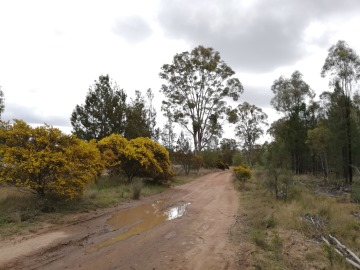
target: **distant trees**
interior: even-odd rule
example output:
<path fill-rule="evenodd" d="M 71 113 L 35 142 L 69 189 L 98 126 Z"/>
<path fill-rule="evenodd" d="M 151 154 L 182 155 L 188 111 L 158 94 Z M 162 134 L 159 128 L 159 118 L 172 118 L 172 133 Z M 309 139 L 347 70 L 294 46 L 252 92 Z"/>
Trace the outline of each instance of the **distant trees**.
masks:
<path fill-rule="evenodd" d="M 163 145 L 168 151 L 173 152 L 175 149 L 176 134 L 174 130 L 173 120 L 172 120 L 171 116 L 170 116 L 166 114 L 166 118 L 167 120 L 163 127 L 160 134 L 161 138 L 161 141 Z"/>
<path fill-rule="evenodd" d="M 1 115 L 4 111 L 5 107 L 5 101 L 4 94 L 0 85 L 0 117 L 1 119 Z"/>
<path fill-rule="evenodd" d="M 149 90 L 148 88 L 147 93 L 148 102 L 146 102 L 145 98 L 142 96 L 140 91 L 135 91 L 135 98 L 127 105 L 126 112 L 126 121 L 125 126 L 124 137 L 128 139 L 134 139 L 138 137 L 148 137 L 153 139 L 158 140 L 159 136 L 159 131 L 156 127 L 156 112 L 152 105 L 153 94 L 150 88 Z"/>
<path fill-rule="evenodd" d="M 272 87 L 274 94 L 271 104 L 279 112 L 285 115 L 271 125 L 270 132 L 274 139 L 266 148 L 265 155 L 266 162 L 274 168 L 289 169 L 296 173 L 307 173 L 311 172 L 315 174 L 321 172 L 326 180 L 330 177 L 343 178 L 351 185 L 353 177 L 353 167 L 360 167 L 360 109 L 359 94 L 354 91 L 360 77 L 360 57 L 345 42 L 340 40 L 334 45 L 330 47 L 329 52 L 321 71 L 321 77 L 329 76 L 329 85 L 334 90 L 321 93 L 319 102 L 313 102 L 314 93 L 307 84 L 303 81 L 301 73 L 296 70 L 289 79 L 282 77 L 275 81 Z"/>
<path fill-rule="evenodd" d="M 324 77 L 329 74 L 330 76 L 330 85 L 332 85 L 339 89 L 342 96 L 344 96 L 345 121 L 346 135 L 346 141 L 347 145 L 346 150 L 346 156 L 347 170 L 346 177 L 348 182 L 351 183 L 353 177 L 352 168 L 353 164 L 351 120 L 351 98 L 353 86 L 360 78 L 360 58 L 353 49 L 349 47 L 345 41 L 340 40 L 328 50 L 329 52 L 322 69 L 321 76 Z"/>
<path fill-rule="evenodd" d="M 85 104 L 76 106 L 71 116 L 71 123 L 73 127 L 73 133 L 78 137 L 84 140 L 89 140 L 93 139 L 100 140 L 112 134 L 119 134 L 129 139 L 140 137 L 148 137 L 157 140 L 159 136 L 159 131 L 156 127 L 156 112 L 152 104 L 154 96 L 150 88 L 146 94 L 147 100 L 142 96 L 140 91 L 135 91 L 135 98 L 129 103 L 126 102 L 127 96 L 123 89 L 119 89 L 116 83 L 112 83 L 108 75 L 101 75 L 92 87 L 91 86 L 85 100 Z"/>
<path fill-rule="evenodd" d="M 15 120 L 14 124 L 3 123 L 0 132 L 0 151 L 1 159 L 0 182 L 4 182 L 19 187 L 26 188 L 32 190 L 40 195 L 53 194 L 68 199 L 72 199 L 81 195 L 86 185 L 93 182 L 97 177 L 103 168 L 103 164 L 98 150 L 94 141 L 85 142 L 72 135 L 65 135 L 58 129 L 47 126 L 32 128 L 24 122 L 19 120 Z"/>
<path fill-rule="evenodd" d="M 231 112 L 230 119 L 231 122 L 235 123 L 236 127 L 235 126 L 236 134 L 241 142 L 246 154 L 248 166 L 253 166 L 253 155 L 255 143 L 260 137 L 263 133 L 263 127 L 267 125 L 267 115 L 259 108 L 246 102 L 242 103 L 236 109 Z"/>
<path fill-rule="evenodd" d="M 180 165 L 181 165 L 184 172 L 187 176 L 190 173 L 191 165 L 192 167 L 194 159 L 194 155 L 192 152 L 190 143 L 183 132 L 181 132 L 178 138 L 174 154 L 173 154 L 175 162 Z"/>
<path fill-rule="evenodd" d="M 225 101 L 226 98 L 231 98 L 236 101 L 243 91 L 243 86 L 237 78 L 231 77 L 236 73 L 220 58 L 220 54 L 211 48 L 206 48 L 202 46 L 198 46 L 190 52 L 185 52 L 175 55 L 172 63 L 163 65 L 159 76 L 168 83 L 162 85 L 161 90 L 167 99 L 163 103 L 162 109 L 177 123 L 188 132 L 192 135 L 195 151 L 195 153 L 199 153 L 209 144 L 213 137 L 221 135 L 222 127 L 220 122 L 228 108 Z"/>
<path fill-rule="evenodd" d="M 311 113 L 312 107 L 310 102 L 314 96 L 314 93 L 306 82 L 302 80 L 302 75 L 299 71 L 295 71 L 290 78 L 280 77 L 279 79 L 275 80 L 271 88 L 274 94 L 271 103 L 275 110 L 284 113 L 284 117 L 281 119 L 273 123 L 270 130 L 276 141 L 282 144 L 284 149 L 288 153 L 288 157 L 290 161 L 290 168 L 297 173 L 304 173 L 308 170 L 307 165 L 307 154 L 309 151 L 305 142 L 307 137 L 307 130 L 312 127 L 309 126 L 312 114 Z"/>
<path fill-rule="evenodd" d="M 114 133 L 123 134 L 126 126 L 126 100 L 127 96 L 124 91 L 115 84 L 111 82 L 108 75 L 101 75 L 94 85 L 90 87 L 84 103 L 86 104 L 78 105 L 77 104 L 71 116 L 71 123 L 73 127 L 73 131 L 76 136 L 81 139 L 86 140 L 96 139 L 99 140 Z"/>

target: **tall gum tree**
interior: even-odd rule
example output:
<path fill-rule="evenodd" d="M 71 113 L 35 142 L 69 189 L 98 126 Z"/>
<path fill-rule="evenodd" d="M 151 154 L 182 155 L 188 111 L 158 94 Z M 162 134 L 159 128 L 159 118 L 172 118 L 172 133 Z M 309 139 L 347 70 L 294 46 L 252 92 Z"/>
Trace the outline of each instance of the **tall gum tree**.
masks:
<path fill-rule="evenodd" d="M 200 152 L 206 147 L 213 138 L 221 135 L 222 129 L 220 122 L 229 108 L 225 100 L 227 98 L 231 98 L 235 101 L 239 100 L 240 94 L 244 91 L 241 82 L 232 76 L 236 73 L 220 58 L 219 52 L 215 51 L 211 48 L 206 48 L 202 46 L 198 46 L 190 52 L 183 52 L 174 56 L 172 64 L 166 64 L 161 67 L 160 77 L 168 82 L 162 85 L 161 91 L 167 99 L 163 101 L 162 110 L 172 117 L 172 119 L 190 133 L 193 139 L 196 154 Z"/>
<path fill-rule="evenodd" d="M 352 169 L 352 153 L 351 120 L 351 99 L 353 88 L 360 78 L 360 59 L 356 52 L 343 40 L 339 40 L 335 45 L 331 46 L 321 72 L 322 77 L 330 76 L 330 84 L 336 88 L 339 88 L 346 99 L 345 106 L 346 135 L 347 151 L 347 159 L 346 161 L 348 168 L 346 175 L 347 182 L 352 183 L 353 174 Z"/>
<path fill-rule="evenodd" d="M 305 142 L 307 134 L 307 119 L 309 111 L 308 101 L 313 99 L 314 93 L 308 84 L 303 80 L 302 75 L 299 71 L 294 71 L 290 78 L 286 78 L 282 76 L 279 79 L 275 80 L 271 88 L 274 95 L 271 101 L 271 105 L 275 108 L 276 111 L 284 113 L 285 116 L 282 121 L 273 124 L 271 129 L 282 129 L 272 133 L 278 135 L 278 140 L 282 140 L 282 143 L 290 154 L 291 158 L 291 169 L 297 173 L 303 173 L 305 170 L 305 154 L 307 146 L 306 146 Z"/>

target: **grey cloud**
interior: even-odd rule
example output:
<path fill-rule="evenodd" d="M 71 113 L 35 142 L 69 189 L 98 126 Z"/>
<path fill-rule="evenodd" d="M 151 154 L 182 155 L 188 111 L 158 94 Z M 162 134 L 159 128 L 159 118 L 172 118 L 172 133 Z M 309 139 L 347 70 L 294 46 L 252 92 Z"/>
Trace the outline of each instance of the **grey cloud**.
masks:
<path fill-rule="evenodd" d="M 256 1 L 253 7 L 246 9 L 242 8 L 238 1 L 223 1 L 219 0 L 195 1 L 188 5 L 179 0 L 168 1 L 162 0 L 158 18 L 167 36 L 188 40 L 194 46 L 200 45 L 210 46 L 219 51 L 226 62 L 237 70 L 258 71 L 270 71 L 279 66 L 290 65 L 306 53 L 305 49 L 304 32 L 311 22 L 318 21 L 325 21 L 338 16 L 349 15 L 355 14 L 360 11 L 360 1 L 354 0 L 343 0 L 340 5 L 338 0 L 321 0 L 317 1 L 309 0 L 296 1 L 280 0 L 271 1 L 261 0 Z M 328 46 L 327 41 L 331 32 L 327 32 L 312 40 L 312 44 L 319 46 Z"/>
<path fill-rule="evenodd" d="M 264 87 L 245 86 L 245 90 L 240 99 L 241 103 L 245 101 L 258 107 L 263 108 L 269 108 L 271 107 L 270 102 L 273 96 L 273 94 L 270 88 L 270 85 L 268 88 Z"/>
<path fill-rule="evenodd" d="M 44 124 L 44 123 L 55 126 L 69 127 L 71 126 L 70 121 L 70 116 L 63 116 L 65 117 L 60 116 L 44 115 L 36 112 L 36 109 L 34 108 L 23 106 L 17 104 L 9 103 L 5 103 L 5 110 L 2 115 L 2 119 L 7 120 L 19 119 L 24 121 L 29 124 Z"/>
<path fill-rule="evenodd" d="M 114 33 L 115 33 L 121 37 L 132 43 L 137 43 L 142 41 L 149 37 L 151 35 L 152 31 L 150 27 L 142 18 L 138 17 L 129 17 L 127 18 L 121 18 L 123 19 L 117 21 L 113 29 Z"/>

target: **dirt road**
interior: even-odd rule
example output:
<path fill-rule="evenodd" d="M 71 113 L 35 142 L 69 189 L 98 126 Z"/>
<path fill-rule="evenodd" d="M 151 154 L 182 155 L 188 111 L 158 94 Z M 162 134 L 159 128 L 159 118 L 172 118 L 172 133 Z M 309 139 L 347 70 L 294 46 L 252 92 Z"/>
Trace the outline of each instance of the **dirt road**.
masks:
<path fill-rule="evenodd" d="M 0 247 L 0 269 L 134 269 L 138 270 L 155 269 L 217 269 L 239 269 L 236 256 L 236 247 L 230 242 L 228 234 L 230 228 L 234 223 L 239 201 L 231 182 L 231 173 L 227 171 L 209 174 L 191 183 L 171 189 L 163 193 L 137 201 L 133 201 L 113 209 L 98 212 L 95 217 L 33 236 L 18 242 L 1 242 Z"/>

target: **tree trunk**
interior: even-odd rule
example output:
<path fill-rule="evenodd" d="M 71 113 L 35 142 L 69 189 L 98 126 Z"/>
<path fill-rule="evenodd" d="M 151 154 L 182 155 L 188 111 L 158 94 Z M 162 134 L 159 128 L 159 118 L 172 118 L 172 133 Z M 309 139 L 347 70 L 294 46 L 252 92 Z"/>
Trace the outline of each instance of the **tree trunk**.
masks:
<path fill-rule="evenodd" d="M 346 124 L 347 144 L 347 166 L 348 172 L 347 179 L 348 183 L 352 183 L 353 174 L 351 164 L 352 166 L 352 147 L 351 128 L 351 123 L 350 104 L 350 97 L 346 97 Z"/>

